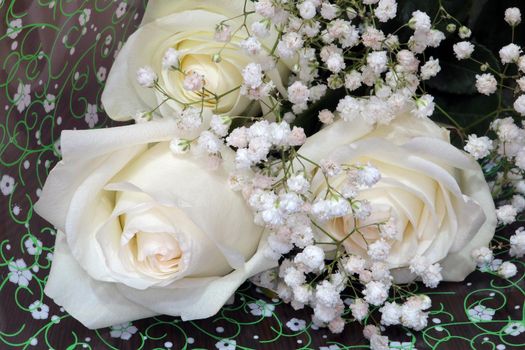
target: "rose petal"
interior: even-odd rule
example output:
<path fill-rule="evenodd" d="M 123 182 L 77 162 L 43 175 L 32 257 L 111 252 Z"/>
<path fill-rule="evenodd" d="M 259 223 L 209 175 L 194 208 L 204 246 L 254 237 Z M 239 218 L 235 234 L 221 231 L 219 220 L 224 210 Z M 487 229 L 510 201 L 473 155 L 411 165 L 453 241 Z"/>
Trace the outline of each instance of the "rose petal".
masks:
<path fill-rule="evenodd" d="M 209 171 L 205 170 L 198 160 L 191 158 L 174 158 L 167 143 L 159 143 L 119 174 L 115 181 L 120 181 L 124 180 L 139 188 L 160 203 L 167 197 L 183 203 L 191 203 L 191 206 L 179 207 L 187 216 L 222 252 L 232 268 L 237 268 L 243 265 L 245 258 L 251 256 L 255 250 L 257 242 L 253 235 L 258 233 L 259 228 L 255 226 L 250 211 L 238 193 L 232 191 L 223 183 L 227 177 L 223 170 Z M 169 179 L 172 186 L 158 186 Z M 201 219 L 206 214 L 206 220 Z M 246 228 L 251 228 L 247 233 Z"/>
<path fill-rule="evenodd" d="M 158 313 L 135 303 L 123 296 L 114 283 L 101 282 L 93 279 L 83 270 L 72 255 L 67 244 L 65 235 L 60 230 L 57 234 L 52 267 L 45 288 L 45 294 L 53 299 L 55 303 L 63 307 L 71 315 L 85 326 L 91 329 L 99 328 L 147 317 L 154 316 Z"/>
<path fill-rule="evenodd" d="M 368 191 L 372 203 L 387 204 L 379 191 L 384 190 L 383 195 L 389 197 L 397 216 L 409 218 L 411 225 L 406 225 L 401 241 L 394 243 L 389 261 L 393 267 L 405 267 L 393 269 L 393 275 L 398 283 L 410 282 L 416 277 L 407 270 L 411 259 L 417 255 L 425 255 L 432 263 L 441 262 L 445 280 L 461 280 L 474 269 L 475 264 L 469 253 L 475 248 L 487 245 L 494 233 L 496 223 L 494 206 L 489 189 L 479 165 L 471 157 L 449 144 L 449 132 L 429 120 L 410 117 L 409 114 L 398 116 L 390 125 L 368 126 L 360 121 L 348 122 L 338 121 L 309 138 L 298 153 L 312 160 L 330 159 L 340 163 L 370 162 L 378 167 L 383 176 L 375 190 Z M 314 194 L 322 193 L 324 184 L 323 176 L 315 176 L 312 186 Z M 358 237 L 351 237 L 353 249 L 364 250 L 365 242 Z M 415 198 L 422 203 L 422 207 L 416 206 Z M 312 169 L 312 165 L 306 165 L 307 170 Z M 366 189 L 361 195 L 366 198 Z M 407 196 L 409 192 L 413 197 Z"/>
<path fill-rule="evenodd" d="M 252 257 L 243 267 L 196 289 L 186 288 L 153 288 L 149 290 L 143 291 L 127 288 L 119 284 L 120 291 L 130 299 L 140 304 L 143 304 L 152 310 L 170 315 L 179 316 L 184 320 L 190 320 L 206 318 L 215 315 L 234 293 L 239 286 L 248 278 L 256 274 L 277 266 L 276 262 L 267 259 L 263 254 L 266 244 L 266 238 L 263 237 L 257 251 Z"/>

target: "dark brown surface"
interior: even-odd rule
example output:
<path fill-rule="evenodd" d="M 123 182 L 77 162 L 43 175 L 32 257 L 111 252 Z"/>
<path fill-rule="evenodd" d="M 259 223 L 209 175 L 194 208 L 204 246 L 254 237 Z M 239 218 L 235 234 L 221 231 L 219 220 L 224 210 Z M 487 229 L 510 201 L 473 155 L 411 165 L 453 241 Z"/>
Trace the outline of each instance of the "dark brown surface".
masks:
<path fill-rule="evenodd" d="M 294 311 L 291 307 L 269 299 L 248 284 L 239 289 L 234 304 L 226 307 L 214 318 L 193 322 L 184 322 L 172 317 L 160 317 L 133 322 L 128 341 L 125 334 L 109 328 L 96 331 L 88 330 L 68 315 L 42 293 L 49 270 L 55 230 L 33 212 L 33 207 L 48 172 L 57 161 L 59 155 L 56 144 L 62 129 L 101 127 L 113 124 L 101 110 L 100 100 L 105 78 L 121 42 L 137 27 L 145 5 L 138 1 L 127 1 L 126 12 L 119 12 L 120 1 L 0 1 L 0 46 L 2 63 L 0 72 L 0 216 L 0 349 L 229 349 L 220 344 L 221 339 L 234 339 L 238 349 L 316 349 L 332 345 L 331 349 L 363 349 L 369 347 L 361 334 L 362 325 L 349 323 L 342 335 L 332 335 L 324 330 L 315 330 L 309 327 L 310 310 Z M 525 349 L 524 261 L 516 261 L 520 273 L 509 281 L 488 272 L 475 272 L 463 283 L 443 283 L 437 290 L 430 291 L 433 305 L 428 327 L 422 332 L 411 333 L 400 328 L 389 331 L 393 341 L 405 342 L 404 349 L 437 349 L 461 350 L 466 349 Z M 8 268 L 22 258 L 31 276 L 26 287 L 15 282 L 16 269 Z M 469 311 L 479 305 L 494 310 L 491 319 L 483 322 L 469 317 Z M 20 84 L 30 86 L 30 103 L 24 108 L 15 97 Z M 49 312 L 37 314 L 29 305 L 38 300 L 49 307 Z M 22 29 L 16 36 L 7 31 L 11 22 L 20 20 Z M 83 25 L 79 17 L 86 9 L 90 9 L 89 20 Z M 56 97 L 52 110 L 45 101 L 50 93 Z M 291 319 L 304 321 L 306 328 L 297 329 Z M 42 241 L 41 248 L 31 249 L 31 242 Z M 258 304 L 264 305 L 265 314 L 257 315 Z M 513 230 L 501 235 L 509 237 Z M 12 178 L 14 188 L 8 187 Z M 508 255 L 502 252 L 502 258 L 507 259 Z"/>

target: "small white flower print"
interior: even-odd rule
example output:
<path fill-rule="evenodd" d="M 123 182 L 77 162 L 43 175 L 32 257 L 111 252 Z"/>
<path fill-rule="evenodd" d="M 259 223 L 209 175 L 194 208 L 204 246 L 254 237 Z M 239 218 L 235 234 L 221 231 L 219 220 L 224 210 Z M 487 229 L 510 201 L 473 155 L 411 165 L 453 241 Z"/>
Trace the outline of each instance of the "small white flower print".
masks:
<path fill-rule="evenodd" d="M 17 93 L 15 93 L 14 98 L 15 103 L 17 107 L 17 109 L 20 113 L 24 111 L 31 102 L 31 96 L 30 94 L 31 88 L 29 84 L 25 84 L 19 83 L 17 90 Z"/>
<path fill-rule="evenodd" d="M 338 350 L 342 349 L 338 346 L 339 345 L 333 344 L 329 346 L 323 346 L 318 349 L 320 350 Z"/>
<path fill-rule="evenodd" d="M 17 205 L 15 205 L 12 210 L 12 213 L 17 216 L 20 214 L 21 210 L 21 208 Z"/>
<path fill-rule="evenodd" d="M 6 34 L 7 34 L 9 38 L 14 39 L 16 38 L 21 31 L 22 23 L 22 19 L 18 18 L 19 19 L 15 19 L 10 22 L 7 28 Z"/>
<path fill-rule="evenodd" d="M 224 339 L 215 344 L 215 347 L 219 350 L 235 350 L 236 348 L 236 340 Z"/>
<path fill-rule="evenodd" d="M 59 138 L 56 142 L 55 140 L 54 147 L 54 151 L 57 156 L 61 156 L 62 152 L 61 147 L 61 143 Z"/>
<path fill-rule="evenodd" d="M 29 282 L 32 278 L 32 273 L 27 269 L 27 265 L 23 259 L 18 259 L 15 261 L 9 263 L 8 268 L 10 272 L 9 277 L 10 282 L 26 287 L 28 286 Z"/>
<path fill-rule="evenodd" d="M 55 96 L 51 94 L 47 94 L 46 98 L 43 104 L 44 109 L 46 112 L 47 113 L 51 112 L 55 107 L 55 101 L 56 97 Z"/>
<path fill-rule="evenodd" d="M 24 243 L 27 253 L 31 255 L 36 255 L 41 253 L 42 249 L 42 242 L 34 237 L 29 237 L 31 238 L 26 239 Z"/>
<path fill-rule="evenodd" d="M 504 332 L 512 336 L 517 336 L 525 332 L 525 325 L 521 322 L 514 322 L 512 323 L 511 323 L 504 328 Z"/>
<path fill-rule="evenodd" d="M 78 21 L 79 19 L 79 24 L 82 26 L 86 25 L 87 22 L 89 22 L 91 13 L 91 9 L 84 9 L 80 15 L 79 16 Z"/>
<path fill-rule="evenodd" d="M 88 104 L 87 109 L 85 116 L 85 120 L 87 124 L 88 124 L 90 128 L 93 128 L 96 124 L 98 122 L 97 105 L 93 104 Z"/>
<path fill-rule="evenodd" d="M 29 309 L 33 318 L 36 319 L 47 319 L 49 314 L 49 306 L 46 306 L 48 305 L 42 303 L 42 302 L 38 300 L 29 305 Z"/>
<path fill-rule="evenodd" d="M 493 317 L 495 313 L 495 309 L 488 308 L 482 305 L 478 305 L 468 310 L 468 315 L 471 320 L 476 321 L 487 321 L 492 320 Z"/>
<path fill-rule="evenodd" d="M 125 323 L 120 324 L 112 326 L 111 327 L 110 336 L 114 338 L 119 338 L 124 340 L 128 340 L 139 330 L 134 326 L 133 326 L 131 322 L 127 322 Z"/>
<path fill-rule="evenodd" d="M 6 174 L 4 174 L 1 179 L 0 182 L 0 191 L 1 191 L 3 195 L 7 196 L 11 194 L 13 192 L 15 183 L 15 179 L 12 177 Z"/>
<path fill-rule="evenodd" d="M 266 303 L 266 302 L 262 300 L 258 300 L 257 302 L 248 304 L 248 306 L 250 309 L 250 313 L 255 316 L 259 316 L 268 317 L 272 316 L 274 309 L 275 311 L 275 306 L 272 304 Z"/>
<path fill-rule="evenodd" d="M 120 2 L 116 10 L 115 14 L 117 18 L 120 18 L 126 13 L 127 9 L 127 3 L 125 2 Z"/>
<path fill-rule="evenodd" d="M 291 330 L 295 332 L 304 330 L 306 327 L 306 321 L 301 319 L 293 318 L 286 323 L 286 326 Z"/>
<path fill-rule="evenodd" d="M 98 71 L 97 72 L 97 79 L 100 81 L 105 81 L 107 74 L 107 69 L 104 67 L 99 67 Z"/>
<path fill-rule="evenodd" d="M 109 33 L 109 35 L 107 35 L 104 41 L 105 45 L 110 45 L 112 41 L 112 37 Z"/>

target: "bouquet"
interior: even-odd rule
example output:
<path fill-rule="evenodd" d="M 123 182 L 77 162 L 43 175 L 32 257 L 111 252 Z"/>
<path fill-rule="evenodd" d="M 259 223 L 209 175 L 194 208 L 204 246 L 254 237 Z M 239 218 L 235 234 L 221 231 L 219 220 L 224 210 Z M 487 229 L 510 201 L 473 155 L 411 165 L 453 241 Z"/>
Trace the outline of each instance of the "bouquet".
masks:
<path fill-rule="evenodd" d="M 134 121 L 130 125 L 87 131 L 63 131 L 61 138 L 62 161 L 50 172 L 35 211 L 58 229 L 52 269 L 44 292 L 88 328 L 98 328 L 160 314 L 179 316 L 186 321 L 214 316 L 247 279 L 298 309 L 310 308 L 314 324 L 340 334 L 348 322 L 368 323 L 363 332 L 374 350 L 390 349 L 383 327 L 399 325 L 418 331 L 426 327 L 431 300 L 427 295 L 413 293 L 407 284 L 416 282 L 435 289 L 441 281 L 461 281 L 477 267 L 494 262 L 491 241 L 497 227 L 514 223 L 525 208 L 525 132 L 518 119 L 525 114 L 525 55 L 513 39 L 522 17 L 519 9 L 510 7 L 502 15 L 511 30 L 510 43 L 499 50 L 499 60 L 479 59 L 477 52 L 485 50 L 469 40 L 472 31 L 438 1 L 436 8 L 407 10 L 394 0 L 280 0 L 184 1 L 150 0 L 141 26 L 122 47 L 110 72 L 102 98 L 106 112 L 115 121 Z M 498 104 L 465 128 L 443 96 L 432 93 L 446 90 L 446 80 L 440 80 L 442 52 L 436 49 L 443 43 L 450 43 L 455 66 L 475 67 L 475 89 L 480 98 L 497 98 Z M 519 228 L 509 240 L 511 256 L 521 258 L 525 253 L 525 232 Z M 512 262 L 502 262 L 493 271 L 509 279 L 518 271 Z M 343 301 L 342 292 L 352 296 L 350 304 Z"/>

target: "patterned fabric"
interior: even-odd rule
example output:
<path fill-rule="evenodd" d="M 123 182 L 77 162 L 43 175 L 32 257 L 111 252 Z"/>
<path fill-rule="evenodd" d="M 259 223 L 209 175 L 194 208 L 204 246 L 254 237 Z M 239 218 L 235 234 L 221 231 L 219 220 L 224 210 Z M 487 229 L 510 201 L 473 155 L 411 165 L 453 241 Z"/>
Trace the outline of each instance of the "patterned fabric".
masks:
<path fill-rule="evenodd" d="M 82 129 L 115 125 L 104 114 L 100 101 L 104 83 L 114 58 L 126 38 L 139 24 L 146 3 L 134 0 L 53 1 L 49 0 L 26 1 L 0 0 L 0 110 L 0 293 L 0 349 L 315 349 L 328 350 L 369 348 L 361 333 L 362 326 L 351 322 L 342 335 L 331 335 L 328 331 L 315 329 L 310 323 L 309 310 L 294 311 L 291 307 L 267 296 L 251 284 L 246 284 L 237 292 L 234 304 L 225 307 L 214 318 L 193 322 L 183 322 L 176 318 L 163 316 L 92 331 L 85 328 L 44 295 L 43 291 L 52 260 L 55 229 L 33 213 L 33 206 L 49 171 L 60 158 L 59 136 L 61 130 L 75 128 Z M 504 280 L 491 273 L 498 265 L 497 260 L 461 283 L 445 283 L 437 290 L 429 291 L 433 305 L 428 327 L 417 334 L 397 327 L 387 332 L 391 339 L 391 349 L 523 349 L 525 345 L 525 267 L 523 261 L 515 261 L 520 273 L 511 280 Z M 498 234 L 497 241 L 505 245 L 510 231 Z M 410 293 L 418 290 L 419 285 L 410 285 L 399 293 Z"/>

